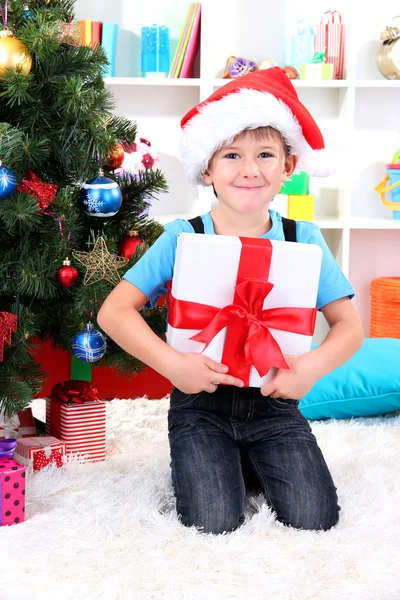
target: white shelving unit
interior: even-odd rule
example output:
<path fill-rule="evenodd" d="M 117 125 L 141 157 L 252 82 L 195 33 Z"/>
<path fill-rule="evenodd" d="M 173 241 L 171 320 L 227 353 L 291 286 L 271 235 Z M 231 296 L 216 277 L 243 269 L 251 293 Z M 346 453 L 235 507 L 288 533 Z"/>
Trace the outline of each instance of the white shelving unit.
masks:
<path fill-rule="evenodd" d="M 381 32 L 399 12 L 398 3 L 392 0 L 366 7 L 365 3 L 336 0 L 333 4 L 323 0 L 309 0 L 299 3 L 294 0 L 250 0 L 244 4 L 242 0 L 203 0 L 199 77 L 194 79 L 150 79 L 140 77 L 140 27 L 159 21 L 170 27 L 172 56 L 179 37 L 189 2 L 185 0 L 150 0 L 143 5 L 129 0 L 115 0 L 112 4 L 96 0 L 78 0 L 76 5 L 77 18 L 119 22 L 120 27 L 115 78 L 105 79 L 116 100 L 116 113 L 138 122 L 138 132 L 150 140 L 160 153 L 161 167 L 169 183 L 169 195 L 161 195 L 150 211 L 151 216 L 164 223 L 180 217 L 188 218 L 205 212 L 214 206 L 214 197 L 211 189 L 199 189 L 187 184 L 178 155 L 180 120 L 187 111 L 227 81 L 221 78 L 229 55 L 242 56 L 258 62 L 268 57 L 274 58 L 281 67 L 286 66 L 288 41 L 298 18 L 317 25 L 325 10 L 340 10 L 346 27 L 345 50 L 345 80 L 313 82 L 294 80 L 299 97 L 316 119 L 324 135 L 327 149 L 331 151 L 337 166 L 336 174 L 328 178 L 310 180 L 310 192 L 316 196 L 315 222 L 321 227 L 325 238 L 343 271 L 349 278 L 356 292 L 355 305 L 363 320 L 365 335 L 369 336 L 369 285 L 372 278 L 387 275 L 400 276 L 400 224 L 383 205 L 374 188 L 385 176 L 385 167 L 400 144 L 400 81 L 390 81 L 383 78 L 377 67 L 375 58 Z M 319 315 L 315 340 L 320 341 L 328 330 L 323 318 Z"/>

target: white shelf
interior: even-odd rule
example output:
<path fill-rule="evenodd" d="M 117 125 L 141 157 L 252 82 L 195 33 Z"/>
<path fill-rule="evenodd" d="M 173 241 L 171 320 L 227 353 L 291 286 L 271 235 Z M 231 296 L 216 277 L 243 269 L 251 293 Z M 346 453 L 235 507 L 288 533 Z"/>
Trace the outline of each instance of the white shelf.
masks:
<path fill-rule="evenodd" d="M 366 218 L 352 217 L 350 221 L 350 229 L 367 229 L 380 230 L 389 229 L 391 230 L 396 229 L 400 229 L 400 220 L 391 219 L 373 218 Z"/>
<path fill-rule="evenodd" d="M 355 80 L 355 88 L 385 88 L 383 89 L 392 88 L 400 88 L 400 80 L 390 80 L 385 79 L 381 80 Z"/>
<path fill-rule="evenodd" d="M 128 86 L 156 86 L 179 87 L 190 87 L 204 85 L 208 87 L 220 87 L 233 80 L 223 79 L 191 78 L 162 78 L 128 77 L 108 77 L 104 79 L 106 85 L 115 86 L 119 85 Z M 345 80 L 317 81 L 297 80 L 291 80 L 296 88 L 345 88 L 349 87 L 349 82 Z M 368 87 L 363 85 L 362 87 Z"/>
<path fill-rule="evenodd" d="M 338 219 L 333 217 L 332 218 L 318 219 L 314 220 L 313 222 L 321 228 L 319 229 L 343 229 L 344 227 L 344 222 L 342 219 Z"/>
<path fill-rule="evenodd" d="M 104 79 L 105 85 L 115 86 L 119 85 L 126 86 L 155 86 L 178 87 L 191 87 L 200 85 L 200 79 L 193 79 L 185 78 L 187 79 L 163 78 L 128 77 L 108 77 Z"/>
<path fill-rule="evenodd" d="M 325 88 L 329 89 L 336 88 L 349 88 L 349 81 L 345 80 L 324 80 L 326 81 L 301 80 L 295 79 L 297 80 L 291 80 L 295 88 Z"/>
<path fill-rule="evenodd" d="M 220 87 L 232 80 L 223 79 L 187 78 L 156 78 L 134 77 L 108 77 L 104 79 L 105 84 L 111 86 L 155 86 L 178 87 L 198 87 L 203 84 L 208 87 Z M 352 87 L 359 88 L 372 88 L 393 89 L 400 88 L 400 80 L 335 80 L 321 81 L 291 80 L 295 88 L 310 88 L 335 89 Z"/>
<path fill-rule="evenodd" d="M 189 213 L 171 213 L 173 214 L 155 215 L 149 215 L 150 217 L 151 218 L 163 225 L 164 225 L 177 219 L 183 219 L 188 220 L 196 216 L 198 216 L 197 215 Z"/>

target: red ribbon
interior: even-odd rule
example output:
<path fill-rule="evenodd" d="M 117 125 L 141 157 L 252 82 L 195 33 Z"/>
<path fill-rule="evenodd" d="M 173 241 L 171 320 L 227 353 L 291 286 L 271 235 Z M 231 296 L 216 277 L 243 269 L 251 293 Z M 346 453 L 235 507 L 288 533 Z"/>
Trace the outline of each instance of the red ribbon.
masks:
<path fill-rule="evenodd" d="M 169 305 L 168 322 L 173 327 L 183 329 L 202 329 L 199 333 L 189 338 L 205 344 L 205 350 L 217 333 L 227 326 L 228 329 L 221 363 L 229 365 L 229 374 L 240 378 L 249 386 L 250 369 L 253 364 L 262 378 L 273 367 L 290 369 L 277 342 L 271 333 L 270 328 L 311 336 L 314 332 L 316 317 L 316 308 L 306 308 L 292 307 L 263 309 L 264 300 L 273 288 L 273 284 L 268 281 L 272 254 L 272 245 L 270 240 L 259 240 L 255 238 L 239 238 L 242 246 L 233 303 L 221 309 L 211 306 L 193 302 L 178 300 L 171 295 L 171 281 L 168 285 L 169 295 Z"/>
<path fill-rule="evenodd" d="M 60 382 L 53 387 L 49 397 L 52 400 L 56 400 L 64 402 L 82 404 L 87 401 L 99 401 L 97 388 L 92 383 L 79 380 L 68 380 L 70 381 Z"/>
<path fill-rule="evenodd" d="M 97 388 L 90 382 L 79 380 L 68 380 L 70 381 L 60 382 L 53 387 L 49 397 L 51 401 L 50 414 L 50 434 L 58 439 L 61 439 L 61 407 L 63 403 L 76 404 L 83 404 L 87 401 L 99 401 Z"/>

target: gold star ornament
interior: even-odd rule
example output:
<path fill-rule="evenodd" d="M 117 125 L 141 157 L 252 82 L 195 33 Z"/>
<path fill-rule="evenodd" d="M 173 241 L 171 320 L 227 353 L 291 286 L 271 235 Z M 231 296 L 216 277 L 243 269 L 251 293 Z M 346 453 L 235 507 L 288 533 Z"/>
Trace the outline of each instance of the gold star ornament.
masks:
<path fill-rule="evenodd" d="M 85 266 L 87 270 L 83 283 L 86 286 L 94 284 L 101 280 L 106 280 L 116 286 L 121 280 L 118 270 L 124 266 L 130 261 L 127 258 L 110 254 L 107 248 L 106 243 L 103 237 L 99 237 L 96 241 L 92 252 L 75 251 L 72 253 L 75 259 Z"/>

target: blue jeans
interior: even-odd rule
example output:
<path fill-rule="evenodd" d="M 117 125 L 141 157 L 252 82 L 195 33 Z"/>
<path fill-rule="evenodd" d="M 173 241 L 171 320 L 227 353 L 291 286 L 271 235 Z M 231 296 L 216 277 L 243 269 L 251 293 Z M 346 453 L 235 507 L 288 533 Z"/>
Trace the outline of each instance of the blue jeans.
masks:
<path fill-rule="evenodd" d="M 238 388 L 231 386 L 219 386 L 216 392 L 187 395 L 176 388 L 172 391 L 168 416 L 168 423 L 172 477 L 177 513 L 185 526 L 196 526 L 201 532 L 218 534 L 235 530 L 243 523 L 246 492 L 251 490 L 263 492 L 267 502 L 280 522 L 299 529 L 316 530 L 328 530 L 338 522 L 340 509 L 335 486 L 321 451 L 308 423 L 299 410 L 297 400 L 286 400 L 263 397 L 258 388 Z"/>

